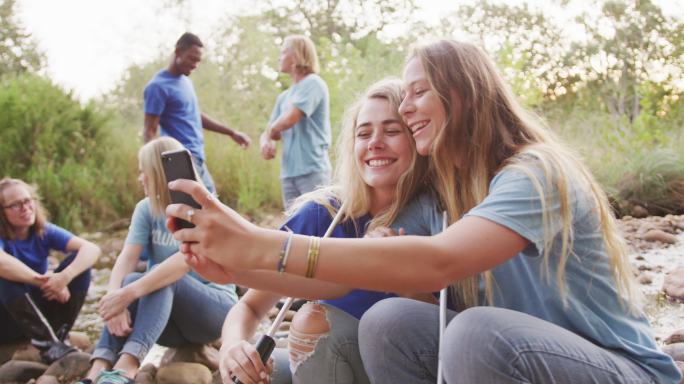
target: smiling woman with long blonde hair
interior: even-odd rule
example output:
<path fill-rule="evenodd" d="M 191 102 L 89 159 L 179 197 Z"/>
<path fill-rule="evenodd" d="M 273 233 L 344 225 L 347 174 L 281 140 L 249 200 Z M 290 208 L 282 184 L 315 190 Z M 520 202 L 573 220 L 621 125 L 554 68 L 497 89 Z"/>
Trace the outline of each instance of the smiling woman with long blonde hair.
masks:
<path fill-rule="evenodd" d="M 482 276 L 483 285 L 466 296 L 460 312 L 449 311 L 447 328 L 441 344 L 445 382 L 452 383 L 676 383 L 682 378 L 671 357 L 658 350 L 645 315 L 640 311 L 625 250 L 605 195 L 584 165 L 533 116 L 520 106 L 486 55 L 472 44 L 443 40 L 415 48 L 404 69 L 404 98 L 399 111 L 412 132 L 418 153 L 429 156 L 437 196 L 424 196 L 405 209 L 394 225 L 416 230 L 429 222 L 428 237 L 408 236 L 374 239 L 312 239 L 294 236 L 287 272 L 364 289 L 416 291 L 437 290 L 455 281 Z M 437 306 L 401 298 L 380 301 L 363 315 L 359 328 L 361 356 L 371 382 L 406 383 L 435 383 L 439 343 Z M 248 269 L 273 270 L 284 234 L 255 227 L 215 200 L 200 199 L 205 192 L 198 184 L 177 181 L 170 187 L 192 193 L 204 206 L 196 216 L 197 229 L 175 231 L 174 236 L 185 243 L 181 249 L 199 258 L 209 258 L 238 274 Z M 166 210 L 172 216 L 184 217 L 189 207 L 175 204 Z M 447 211 L 450 224 L 441 234 L 441 208 Z M 249 252 L 226 252 L 227 247 L 236 247 Z"/>

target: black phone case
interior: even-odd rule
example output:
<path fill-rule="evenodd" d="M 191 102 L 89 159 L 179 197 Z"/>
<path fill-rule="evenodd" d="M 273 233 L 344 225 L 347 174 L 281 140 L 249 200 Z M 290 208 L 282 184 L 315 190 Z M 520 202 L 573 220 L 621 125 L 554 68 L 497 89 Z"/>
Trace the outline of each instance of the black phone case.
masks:
<path fill-rule="evenodd" d="M 179 179 L 197 180 L 190 153 L 185 148 L 180 150 L 168 151 L 161 153 L 161 159 L 163 168 L 167 182 L 170 182 Z M 198 209 L 201 207 L 192 197 L 184 192 L 169 190 L 171 202 L 178 204 L 185 204 Z M 194 228 L 193 224 L 184 219 L 176 218 L 175 223 L 177 228 Z"/>

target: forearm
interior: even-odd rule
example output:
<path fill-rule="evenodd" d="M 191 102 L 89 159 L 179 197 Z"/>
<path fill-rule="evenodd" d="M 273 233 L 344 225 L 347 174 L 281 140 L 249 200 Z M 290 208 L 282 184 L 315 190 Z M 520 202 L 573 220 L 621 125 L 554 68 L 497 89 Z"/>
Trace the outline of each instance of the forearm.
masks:
<path fill-rule="evenodd" d="M 287 130 L 291 128 L 302 118 L 304 114 L 300 110 L 296 108 L 292 108 L 291 110 L 285 112 L 278 117 L 269 127 L 269 131 L 272 133 L 280 133 Z"/>
<path fill-rule="evenodd" d="M 330 299 L 342 297 L 350 291 L 350 288 L 338 284 L 317 280 L 307 278 L 287 273 L 282 274 L 275 271 L 257 270 L 259 271 L 252 270 L 248 271 L 240 271 L 235 273 L 235 283 L 255 289 L 273 292 L 283 296 L 310 299 Z"/>
<path fill-rule="evenodd" d="M 229 312 L 224 322 L 222 330 L 222 342 L 229 344 L 242 340 L 248 340 L 253 336 L 257 329 L 260 320 L 262 316 L 257 316 L 246 304 L 238 302 Z"/>
<path fill-rule="evenodd" d="M 67 276 L 69 281 L 73 280 L 74 278 L 93 266 L 96 261 L 99 257 L 101 252 L 99 247 L 94 244 L 86 241 L 80 248 L 75 258 L 62 272 Z"/>
<path fill-rule="evenodd" d="M 19 283 L 27 284 L 40 285 L 37 279 L 41 275 L 36 272 L 14 257 L 10 255 L 0 251 L 0 278 Z"/>
<path fill-rule="evenodd" d="M 225 134 L 231 137 L 234 133 L 234 130 L 220 123 L 215 120 L 204 114 L 201 114 L 201 120 L 203 128 L 215 132 Z"/>
<path fill-rule="evenodd" d="M 168 286 L 181 278 L 188 273 L 190 269 L 185 262 L 184 257 L 181 253 L 176 253 L 148 272 L 141 278 L 130 284 L 125 288 L 130 290 L 136 299 L 146 295 L 159 289 Z"/>
<path fill-rule="evenodd" d="M 112 270 L 106 291 L 111 292 L 122 287 L 123 281 L 126 276 L 135 271 L 139 260 L 139 253 L 135 255 L 127 249 L 131 245 L 125 245 L 124 248 L 118 257 Z M 135 246 L 140 248 L 141 251 L 143 246 Z"/>
<path fill-rule="evenodd" d="M 330 238 L 322 239 L 315 276 L 316 279 L 351 287 L 380 291 L 410 291 L 421 292 L 438 290 L 461 277 L 465 277 L 472 272 L 468 268 L 458 269 L 458 257 L 439 240 L 439 235 L 431 237 L 407 236 L 391 238 L 343 239 Z M 277 231 L 263 230 L 254 249 L 256 260 L 254 269 L 274 270 L 277 263 L 278 251 L 283 235 L 275 235 Z M 309 236 L 294 235 L 287 267 L 287 273 L 299 276 L 305 276 L 307 268 L 307 253 L 309 246 Z"/>
<path fill-rule="evenodd" d="M 253 336 L 257 329 L 260 321 L 279 300 L 280 296 L 272 293 L 256 290 L 250 290 L 243 297 L 229 312 L 224 322 L 222 330 L 222 342 L 225 344 L 231 344 L 237 341 L 248 340 Z"/>

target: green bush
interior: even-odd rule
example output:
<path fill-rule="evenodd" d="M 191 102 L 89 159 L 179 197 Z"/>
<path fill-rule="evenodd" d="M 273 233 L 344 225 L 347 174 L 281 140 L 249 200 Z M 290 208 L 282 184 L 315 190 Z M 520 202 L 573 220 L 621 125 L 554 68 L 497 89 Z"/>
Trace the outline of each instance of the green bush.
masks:
<path fill-rule="evenodd" d="M 98 110 L 93 104 L 82 106 L 70 95 L 44 78 L 35 75 L 26 74 L 2 79 L 0 93 L 0 126 L 2 130 L 0 145 L 0 174 L 22 179 L 37 185 L 52 221 L 75 231 L 83 231 L 97 225 L 102 225 L 127 213 L 135 200 L 140 197 L 127 192 L 134 190 L 135 176 L 135 157 L 124 153 L 109 131 L 110 116 L 107 112 Z"/>

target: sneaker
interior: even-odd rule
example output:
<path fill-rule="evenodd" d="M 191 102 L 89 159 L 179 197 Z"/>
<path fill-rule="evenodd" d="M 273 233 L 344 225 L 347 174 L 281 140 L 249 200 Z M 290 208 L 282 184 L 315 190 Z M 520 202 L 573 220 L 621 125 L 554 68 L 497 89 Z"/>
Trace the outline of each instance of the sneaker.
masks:
<path fill-rule="evenodd" d="M 99 374 L 96 380 L 95 384 L 135 384 L 134 380 L 130 379 L 124 375 L 125 371 L 121 370 L 114 370 L 110 371 L 104 370 L 99 373 Z"/>

